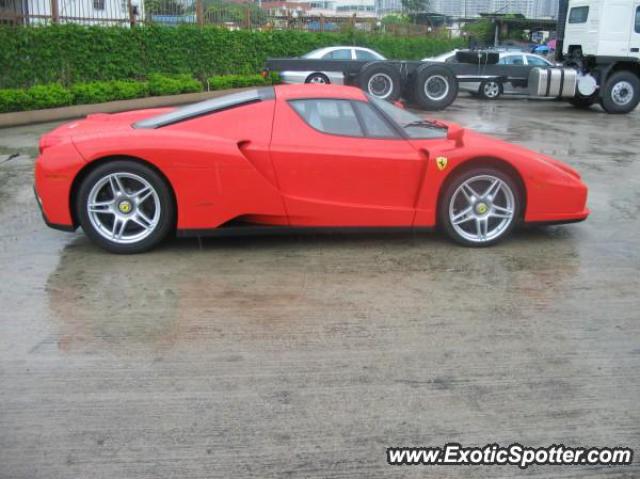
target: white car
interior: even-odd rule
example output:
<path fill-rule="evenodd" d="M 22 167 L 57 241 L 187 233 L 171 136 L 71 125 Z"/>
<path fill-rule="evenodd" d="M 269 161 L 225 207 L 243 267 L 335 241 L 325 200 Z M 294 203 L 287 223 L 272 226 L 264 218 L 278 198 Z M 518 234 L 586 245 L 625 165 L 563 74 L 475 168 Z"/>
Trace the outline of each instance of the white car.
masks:
<path fill-rule="evenodd" d="M 459 82 L 459 90 L 466 91 L 476 94 L 488 99 L 496 99 L 502 94 L 528 94 L 527 87 L 514 86 L 509 82 L 501 84 L 498 82 L 489 80 L 482 82 Z M 527 65 L 545 67 L 551 67 L 556 65 L 554 63 L 539 55 L 518 51 L 507 51 L 503 52 L 499 52 L 499 59 L 498 64 L 509 65 Z M 432 61 L 448 63 L 456 63 L 456 54 L 458 50 L 456 50 L 434 57 L 425 58 L 421 61 Z"/>
<path fill-rule="evenodd" d="M 385 60 L 386 58 L 377 52 L 368 48 L 345 46 L 338 46 L 334 47 L 327 47 L 314 50 L 302 56 L 302 58 L 307 59 L 344 60 Z M 344 74 L 340 72 L 310 71 L 285 71 L 280 73 L 280 77 L 283 83 L 323 83 L 344 84 Z"/>

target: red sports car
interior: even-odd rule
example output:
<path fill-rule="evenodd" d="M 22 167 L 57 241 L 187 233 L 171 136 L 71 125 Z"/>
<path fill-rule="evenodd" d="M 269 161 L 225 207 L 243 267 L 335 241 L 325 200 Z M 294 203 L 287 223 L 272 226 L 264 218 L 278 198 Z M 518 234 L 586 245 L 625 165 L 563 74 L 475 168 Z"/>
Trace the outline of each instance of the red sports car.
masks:
<path fill-rule="evenodd" d="M 505 238 L 518 223 L 564 223 L 584 220 L 590 212 L 586 207 L 587 188 L 575 170 L 552 158 L 441 121 L 428 121 L 390 103 L 368 96 L 357 88 L 311 84 L 250 89 L 184 107 L 95 115 L 64 125 L 42 137 L 35 172 L 35 190 L 47 225 L 65 230 L 75 230 L 79 225 L 92 240 L 113 253 L 134 253 L 150 249 L 176 228 L 178 235 L 237 234 L 243 231 L 279 231 L 283 229 L 441 228 L 452 238 L 463 245 L 485 246 Z"/>

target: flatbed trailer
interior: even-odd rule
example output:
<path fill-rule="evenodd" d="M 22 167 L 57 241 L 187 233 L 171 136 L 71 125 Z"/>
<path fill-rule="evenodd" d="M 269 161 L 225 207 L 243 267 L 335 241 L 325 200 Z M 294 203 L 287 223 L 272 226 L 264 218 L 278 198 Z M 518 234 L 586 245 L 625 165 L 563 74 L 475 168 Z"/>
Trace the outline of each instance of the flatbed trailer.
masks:
<path fill-rule="evenodd" d="M 532 66 L 522 65 L 507 65 L 497 64 L 497 53 L 466 52 L 458 58 L 466 63 L 445 63 L 425 61 L 387 60 L 366 61 L 362 60 L 336 60 L 289 58 L 276 58 L 268 59 L 265 66 L 267 71 L 280 72 L 285 71 L 340 72 L 344 74 L 345 84 L 358 86 L 371 95 L 392 101 L 402 98 L 415 103 L 425 110 L 440 110 L 449 106 L 457 96 L 459 82 L 476 82 L 495 81 L 501 84 L 509 82 L 516 86 L 526 87 Z"/>

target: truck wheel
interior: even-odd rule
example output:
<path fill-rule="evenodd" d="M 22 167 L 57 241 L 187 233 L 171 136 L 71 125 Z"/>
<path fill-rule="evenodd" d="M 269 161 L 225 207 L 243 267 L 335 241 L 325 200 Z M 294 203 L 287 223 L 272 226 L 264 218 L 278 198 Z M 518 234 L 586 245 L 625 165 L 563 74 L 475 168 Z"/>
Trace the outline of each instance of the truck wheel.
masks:
<path fill-rule="evenodd" d="M 596 95 L 591 97 L 576 97 L 569 99 L 569 103 L 575 107 L 581 109 L 587 109 L 589 108 L 598 101 Z"/>
<path fill-rule="evenodd" d="M 428 65 L 418 71 L 415 79 L 414 92 L 414 97 L 419 106 L 426 110 L 440 110 L 446 108 L 454 101 L 457 96 L 458 90 L 458 83 L 454 74 L 446 67 L 438 65 Z"/>
<path fill-rule="evenodd" d="M 359 76 L 358 83 L 361 89 L 373 96 L 390 101 L 395 101 L 399 99 L 401 94 L 401 79 L 399 71 L 390 65 L 376 63 L 372 63 L 364 68 Z"/>
<path fill-rule="evenodd" d="M 635 109 L 640 101 L 640 79 L 633 73 L 626 71 L 618 71 L 610 76 L 605 83 L 600 101 L 602 106 L 607 113 L 619 114 L 620 113 L 628 113 Z"/>
<path fill-rule="evenodd" d="M 494 100 L 500 97 L 503 92 L 502 86 L 500 82 L 493 80 L 488 80 L 481 83 L 479 90 L 479 94 L 483 99 Z"/>

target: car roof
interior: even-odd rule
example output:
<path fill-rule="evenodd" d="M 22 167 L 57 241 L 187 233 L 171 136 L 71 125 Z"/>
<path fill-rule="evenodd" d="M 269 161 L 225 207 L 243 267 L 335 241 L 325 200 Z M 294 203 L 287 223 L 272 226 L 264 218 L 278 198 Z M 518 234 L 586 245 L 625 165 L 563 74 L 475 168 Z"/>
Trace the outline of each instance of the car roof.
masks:
<path fill-rule="evenodd" d="M 317 98 L 335 98 L 353 100 L 366 100 L 366 96 L 362 90 L 356 87 L 351 86 L 316 84 L 293 84 L 289 85 L 279 85 L 275 87 L 275 93 L 277 98 L 287 100 L 294 99 Z"/>

